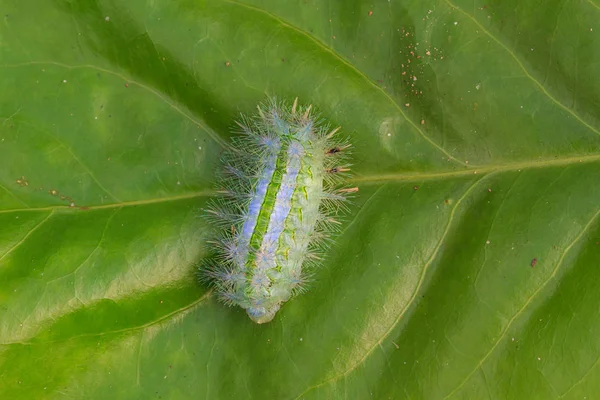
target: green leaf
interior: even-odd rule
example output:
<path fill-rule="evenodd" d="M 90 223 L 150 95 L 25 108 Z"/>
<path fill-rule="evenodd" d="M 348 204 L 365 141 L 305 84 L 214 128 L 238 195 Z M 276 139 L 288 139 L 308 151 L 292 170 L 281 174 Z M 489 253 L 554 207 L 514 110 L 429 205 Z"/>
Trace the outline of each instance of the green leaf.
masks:
<path fill-rule="evenodd" d="M 54 0 L 3 1 L 0 46 L 0 399 L 343 399 L 593 399 L 600 390 L 600 270 L 600 77 L 600 3 L 596 1 L 444 1 L 186 0 L 166 1 Z M 332 124 L 341 125 L 353 143 L 355 179 L 360 192 L 309 292 L 287 303 L 272 323 L 258 326 L 242 310 L 223 306 L 195 279 L 194 270 L 205 254 L 206 226 L 199 216 L 212 191 L 214 174 L 235 118 L 271 95 L 313 104 Z"/>

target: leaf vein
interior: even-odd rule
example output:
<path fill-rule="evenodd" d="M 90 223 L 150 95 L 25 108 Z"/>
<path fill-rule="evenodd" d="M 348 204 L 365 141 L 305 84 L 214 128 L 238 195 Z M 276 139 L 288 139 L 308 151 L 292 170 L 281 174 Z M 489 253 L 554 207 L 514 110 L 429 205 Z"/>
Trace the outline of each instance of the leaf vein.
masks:
<path fill-rule="evenodd" d="M 49 215 L 45 218 L 30 230 L 27 233 L 24 237 L 6 252 L 0 257 L 0 261 L 2 261 L 5 257 L 11 253 L 21 245 L 40 227 L 46 222 L 47 222 L 54 213 L 54 209 L 48 214 Z"/>
<path fill-rule="evenodd" d="M 498 339 L 483 357 L 475 368 L 457 387 L 444 397 L 444 400 L 447 399 L 453 395 L 464 386 L 464 385 L 471 377 L 485 362 L 498 346 L 508 332 L 513 323 L 525 310 L 533 301 L 537 296 L 556 275 L 566 255 L 573 247 L 584 235 L 593 224 L 600 214 L 600 208 L 590 219 L 579 234 L 574 239 L 564 250 L 553 271 L 550 275 L 526 301 L 523 305 L 510 320 Z"/>
<path fill-rule="evenodd" d="M 223 0 L 221 1 L 249 9 L 262 14 L 276 21 L 284 27 L 289 29 L 307 38 L 339 61 L 350 69 L 378 91 L 383 94 L 386 99 L 390 101 L 400 114 L 422 138 L 428 142 L 432 146 L 456 163 L 463 165 L 465 164 L 454 156 L 428 136 L 423 131 L 413 120 L 409 118 L 398 103 L 391 97 L 389 93 L 379 86 L 371 79 L 356 67 L 347 61 L 330 46 L 313 36 L 276 15 L 258 7 L 234 0 Z"/>
<path fill-rule="evenodd" d="M 591 0 L 587 0 L 588 3 L 597 9 L 600 10 L 600 6 L 596 4 L 592 1 Z"/>
<path fill-rule="evenodd" d="M 135 85 L 153 94 L 173 109 L 196 125 L 202 129 L 218 144 L 224 148 L 230 147 L 229 146 L 226 141 L 201 121 L 196 119 L 182 109 L 178 103 L 170 100 L 161 93 L 153 88 L 142 83 L 129 78 L 117 72 L 104 68 L 90 64 L 76 65 L 68 65 L 63 63 L 51 61 L 31 61 L 17 64 L 9 64 L 1 65 L 0 67 L 9 68 L 21 67 L 31 65 L 53 65 L 69 69 L 80 69 L 87 68 L 92 69 L 116 76 L 124 81 L 124 82 Z"/>
<path fill-rule="evenodd" d="M 4 190 L 7 193 L 12 197 L 16 199 L 17 201 L 27 207 L 31 207 L 30 206 L 15 195 L 14 193 L 4 186 L 0 184 L 0 189 Z"/>
<path fill-rule="evenodd" d="M 546 96 L 554 103 L 572 116 L 583 125 L 596 134 L 600 136 L 600 131 L 585 121 L 574 111 L 559 101 L 550 93 L 546 89 L 538 80 L 534 78 L 524 65 L 519 59 L 514 52 L 507 47 L 503 42 L 496 37 L 482 25 L 481 25 L 477 19 L 448 0 L 443 0 L 449 5 L 461 13 L 469 19 L 488 36 L 507 52 L 515 61 L 527 78 L 531 80 L 541 91 Z"/>
<path fill-rule="evenodd" d="M 212 290 L 208 290 L 206 293 L 196 300 L 185 306 L 171 312 L 161 317 L 142 325 L 104 332 L 83 334 L 62 339 L 39 342 L 33 341 L 17 341 L 0 343 L 0 346 L 6 346 L 15 344 L 24 345 L 44 345 L 65 342 L 81 338 L 98 337 L 127 333 L 145 329 L 161 323 L 184 312 L 188 311 L 206 300 L 212 295 Z"/>
<path fill-rule="evenodd" d="M 295 400 L 299 399 L 307 393 L 312 390 L 345 377 L 360 366 L 373 352 L 391 333 L 403 317 L 406 312 L 414 303 L 424 281 L 429 268 L 437 256 L 451 228 L 456 212 L 464 200 L 480 182 L 482 182 L 486 177 L 475 180 L 457 201 L 449 216 L 448 222 L 444 231 L 427 262 L 425 264 L 417 285 L 414 290 L 412 295 L 407 304 L 396 318 L 392 324 L 382 336 L 365 354 L 365 355 L 352 366 L 345 371 L 330 378 L 325 381 L 308 388 L 297 396 Z"/>

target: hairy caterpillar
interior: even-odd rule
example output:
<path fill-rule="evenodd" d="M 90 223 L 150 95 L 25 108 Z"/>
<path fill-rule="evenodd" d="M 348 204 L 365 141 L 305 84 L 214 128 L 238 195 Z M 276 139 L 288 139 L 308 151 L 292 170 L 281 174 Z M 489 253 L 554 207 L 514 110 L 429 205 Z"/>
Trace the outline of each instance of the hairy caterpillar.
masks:
<path fill-rule="evenodd" d="M 241 129 L 240 135 L 232 143 L 232 147 L 223 157 L 224 169 L 220 179 L 219 198 L 212 203 L 206 214 L 219 233 L 213 242 L 215 256 L 202 267 L 202 276 L 210 280 L 225 303 L 243 307 L 251 319 L 259 324 L 271 321 L 284 302 L 294 295 L 303 292 L 311 270 L 320 260 L 319 254 L 327 247 L 328 234 L 340 224 L 330 216 L 337 212 L 349 193 L 357 192 L 358 188 L 338 188 L 340 181 L 349 171 L 347 160 L 349 144 L 335 137 L 339 127 L 330 131 L 327 125 L 311 114 L 311 106 L 299 108 L 297 98 L 291 107 L 285 103 L 272 100 L 258 106 L 258 114 L 250 118 L 243 117 L 238 124 Z"/>

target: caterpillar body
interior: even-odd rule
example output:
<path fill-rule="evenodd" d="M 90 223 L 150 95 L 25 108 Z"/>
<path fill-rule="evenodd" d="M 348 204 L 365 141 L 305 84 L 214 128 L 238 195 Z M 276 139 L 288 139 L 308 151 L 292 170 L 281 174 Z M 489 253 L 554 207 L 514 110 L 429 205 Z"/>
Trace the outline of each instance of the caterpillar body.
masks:
<path fill-rule="evenodd" d="M 271 321 L 284 302 L 304 290 L 314 268 L 321 258 L 320 254 L 328 247 L 329 234 L 340 225 L 333 217 L 343 207 L 349 193 L 357 192 L 357 188 L 340 188 L 341 181 L 349 173 L 348 154 L 349 143 L 337 138 L 338 128 L 332 130 L 311 112 L 311 106 L 299 107 L 297 98 L 292 105 L 272 100 L 259 105 L 257 115 L 249 118 L 243 117 L 238 124 L 241 129 L 240 135 L 232 141 L 232 147 L 223 156 L 224 167 L 219 182 L 219 197 L 213 201 L 206 214 L 217 229 L 216 239 L 212 241 L 214 256 L 202 268 L 202 276 L 209 280 L 217 290 L 221 300 L 227 304 L 241 306 L 253 321 L 260 324 Z"/>

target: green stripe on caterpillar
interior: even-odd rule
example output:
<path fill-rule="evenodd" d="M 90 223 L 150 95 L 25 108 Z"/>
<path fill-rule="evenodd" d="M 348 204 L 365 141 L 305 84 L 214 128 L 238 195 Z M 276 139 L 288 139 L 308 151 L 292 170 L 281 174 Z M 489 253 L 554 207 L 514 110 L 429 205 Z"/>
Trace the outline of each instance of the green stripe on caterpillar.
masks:
<path fill-rule="evenodd" d="M 259 324 L 271 321 L 283 303 L 295 295 L 304 291 L 313 269 L 319 262 L 332 232 L 340 225 L 333 217 L 344 205 L 349 193 L 355 193 L 359 189 L 339 187 L 349 172 L 348 156 L 350 144 L 338 137 L 339 126 L 331 131 L 326 123 L 315 116 L 311 106 L 300 107 L 297 98 L 292 105 L 272 100 L 258 106 L 258 113 L 251 118 L 243 117 L 238 125 L 242 132 L 232 142 L 232 149 L 223 155 L 224 168 L 219 180 L 219 196 L 212 203 L 205 213 L 218 232 L 211 242 L 214 254 L 201 268 L 201 276 L 210 281 L 226 304 L 243 307 L 251 319 Z"/>

